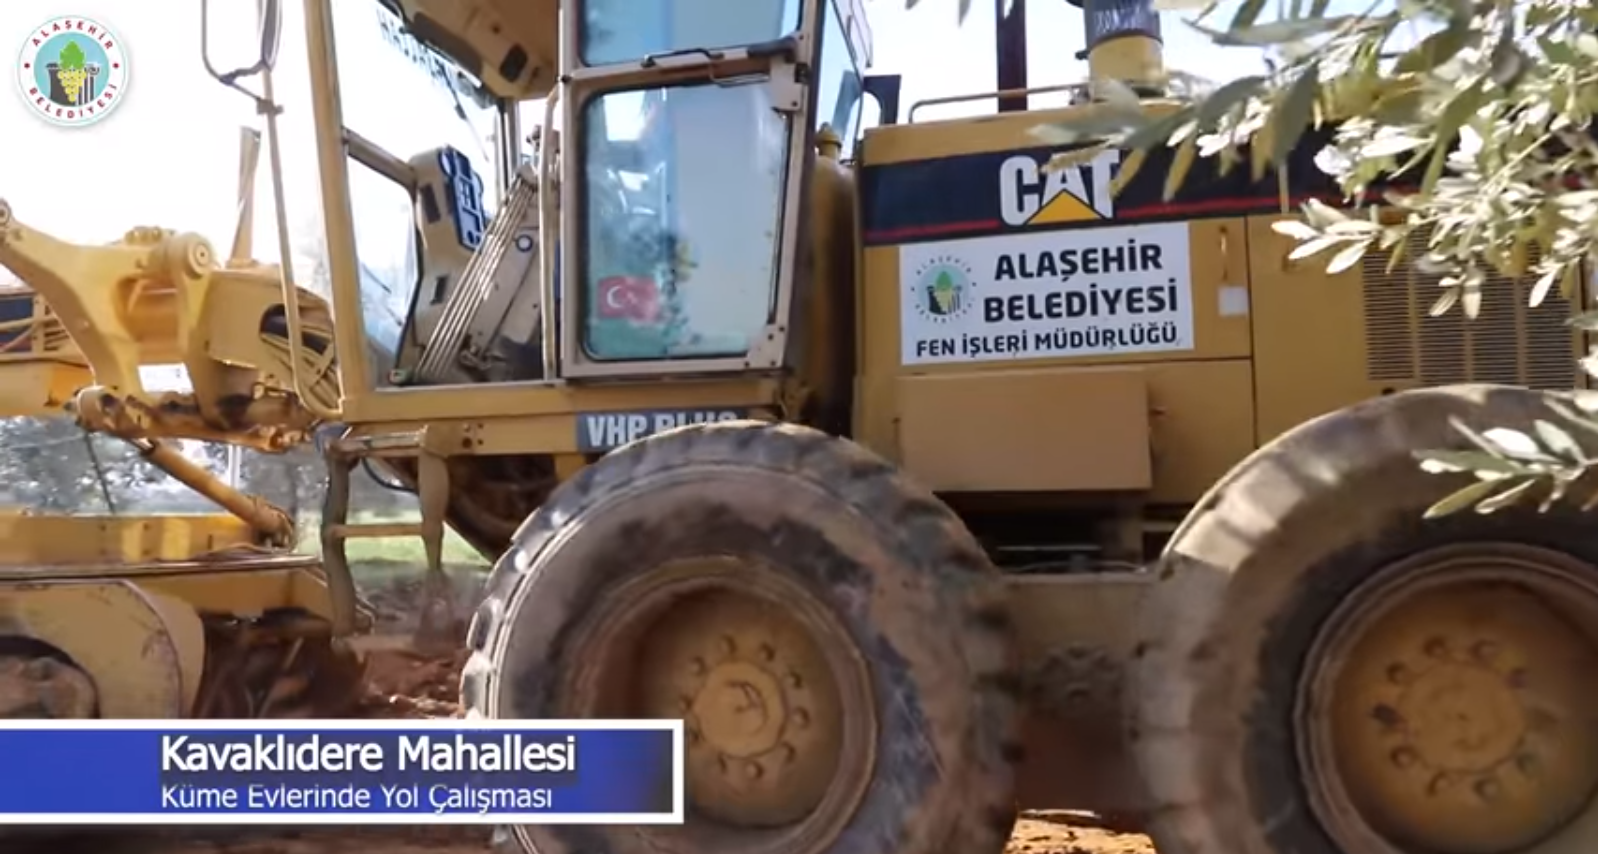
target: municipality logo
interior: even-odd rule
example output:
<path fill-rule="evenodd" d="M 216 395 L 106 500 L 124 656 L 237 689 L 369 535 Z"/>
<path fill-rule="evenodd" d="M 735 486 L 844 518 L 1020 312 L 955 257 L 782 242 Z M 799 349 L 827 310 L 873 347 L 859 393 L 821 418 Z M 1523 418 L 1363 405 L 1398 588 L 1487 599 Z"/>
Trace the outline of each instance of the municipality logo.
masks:
<path fill-rule="evenodd" d="M 911 298 L 922 316 L 935 322 L 947 322 L 964 314 L 973 299 L 972 271 L 962 260 L 951 256 L 938 256 L 928 261 L 917 270 Z"/>
<path fill-rule="evenodd" d="M 101 120 L 120 104 L 126 93 L 129 72 L 126 52 L 119 38 L 101 22 L 80 16 L 62 16 L 45 22 L 27 35 L 16 69 L 21 94 L 35 114 L 47 121 L 65 127 L 85 126 Z"/>

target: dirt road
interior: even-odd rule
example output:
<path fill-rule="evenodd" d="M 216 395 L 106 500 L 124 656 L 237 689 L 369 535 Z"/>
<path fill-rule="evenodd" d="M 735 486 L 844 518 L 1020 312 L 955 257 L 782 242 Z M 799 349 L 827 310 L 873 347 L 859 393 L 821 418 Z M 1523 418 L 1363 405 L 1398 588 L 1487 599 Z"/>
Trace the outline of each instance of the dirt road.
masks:
<path fill-rule="evenodd" d="M 326 829 L 258 828 L 188 829 L 130 833 L 112 830 L 78 838 L 51 837 L 29 840 L 6 839 L 2 846 L 6 854 L 488 854 L 492 849 L 489 832 L 481 828 L 411 827 L 404 828 Z M 368 673 L 369 689 L 361 708 L 362 717 L 383 718 L 451 717 L 461 712 L 455 703 L 464 653 L 444 659 L 387 651 L 371 657 Z M 1019 821 L 1005 854 L 1153 854 L 1152 847 L 1144 836 L 1114 833 L 1090 826 L 1078 817 L 1052 813 L 1025 816 Z M 388 630 L 405 631 L 407 621 L 393 590 L 370 598 L 390 618 Z"/>

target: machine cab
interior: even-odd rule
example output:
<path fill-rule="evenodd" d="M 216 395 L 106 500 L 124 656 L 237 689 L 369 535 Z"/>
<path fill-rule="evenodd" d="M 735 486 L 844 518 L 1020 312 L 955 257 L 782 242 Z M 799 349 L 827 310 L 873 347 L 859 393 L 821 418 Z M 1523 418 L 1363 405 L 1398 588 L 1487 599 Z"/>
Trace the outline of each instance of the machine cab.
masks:
<path fill-rule="evenodd" d="M 558 15 L 555 3 L 308 0 L 306 5 L 324 220 L 347 399 L 363 392 L 351 385 L 368 376 L 386 395 L 413 386 L 740 373 L 785 367 L 796 269 L 804 269 L 804 203 L 818 127 L 827 122 L 849 140 L 856 134 L 869 38 L 857 0 L 587 0 Z"/>

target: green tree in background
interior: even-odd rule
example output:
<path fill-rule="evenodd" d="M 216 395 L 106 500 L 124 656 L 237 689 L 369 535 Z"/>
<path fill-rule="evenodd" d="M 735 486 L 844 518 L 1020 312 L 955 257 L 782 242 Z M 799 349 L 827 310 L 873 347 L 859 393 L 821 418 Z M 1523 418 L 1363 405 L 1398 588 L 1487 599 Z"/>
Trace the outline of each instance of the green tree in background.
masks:
<path fill-rule="evenodd" d="M 0 418 L 0 481 L 5 503 L 52 512 L 138 512 L 141 496 L 165 476 L 143 461 L 131 446 L 106 436 L 89 436 L 66 419 Z"/>

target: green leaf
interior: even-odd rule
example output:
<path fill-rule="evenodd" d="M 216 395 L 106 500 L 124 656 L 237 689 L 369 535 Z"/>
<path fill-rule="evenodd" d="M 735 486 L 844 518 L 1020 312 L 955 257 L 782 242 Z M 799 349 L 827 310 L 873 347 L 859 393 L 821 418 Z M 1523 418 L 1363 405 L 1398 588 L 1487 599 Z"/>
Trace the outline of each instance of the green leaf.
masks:
<path fill-rule="evenodd" d="M 1113 78 L 1102 77 L 1093 80 L 1090 85 L 1095 97 L 1115 107 L 1128 109 L 1135 112 L 1140 111 L 1140 99 L 1136 92 L 1124 82 Z"/>
<path fill-rule="evenodd" d="M 1234 32 L 1251 28 L 1255 23 L 1265 4 L 1265 0 L 1242 0 L 1229 26 L 1229 31 Z"/>
<path fill-rule="evenodd" d="M 1133 149 L 1122 162 L 1121 166 L 1111 181 L 1110 190 L 1112 197 L 1119 195 L 1138 173 L 1146 160 L 1147 151 L 1140 149 Z"/>
<path fill-rule="evenodd" d="M 1432 156 L 1422 179 L 1421 194 L 1431 194 L 1446 164 L 1448 151 L 1459 130 L 1474 114 L 1480 108 L 1484 95 L 1482 78 L 1476 78 L 1470 82 L 1449 101 L 1441 114 L 1434 132 Z"/>
<path fill-rule="evenodd" d="M 1314 240 L 1319 236 L 1319 232 L 1299 220 L 1279 220 L 1271 224 L 1272 230 L 1281 235 L 1300 241 Z"/>
<path fill-rule="evenodd" d="M 1197 152 L 1197 135 L 1190 135 L 1181 145 L 1178 149 L 1169 168 L 1163 190 L 1163 200 L 1168 202 L 1174 198 L 1178 192 L 1195 160 Z"/>
<path fill-rule="evenodd" d="M 1474 482 L 1458 490 L 1435 503 L 1425 511 L 1424 518 L 1433 519 L 1449 515 L 1469 507 L 1488 497 L 1501 488 L 1501 481 L 1492 480 Z"/>
<path fill-rule="evenodd" d="M 1305 217 L 1311 225 L 1324 229 L 1349 218 L 1343 213 L 1318 199 L 1310 198 L 1303 203 L 1303 210 Z"/>
<path fill-rule="evenodd" d="M 1177 130 L 1192 121 L 1195 111 L 1193 107 L 1187 106 L 1146 124 L 1124 135 L 1119 142 L 1121 148 L 1145 151 L 1165 144 Z"/>
<path fill-rule="evenodd" d="M 1378 136 L 1359 150 L 1360 156 L 1367 158 L 1375 158 L 1391 156 L 1428 145 L 1430 141 L 1420 137 L 1408 135 L 1401 131 Z"/>
<path fill-rule="evenodd" d="M 1299 41 L 1332 32 L 1350 23 L 1362 20 L 1362 16 L 1337 16 L 1316 18 L 1283 19 L 1248 28 L 1223 32 L 1203 27 L 1188 21 L 1189 26 L 1210 37 L 1215 44 L 1223 46 L 1270 46 Z"/>
<path fill-rule="evenodd" d="M 1443 294 L 1439 296 L 1427 312 L 1430 317 L 1441 317 L 1459 301 L 1461 296 L 1461 289 L 1457 287 L 1446 288 Z"/>
<path fill-rule="evenodd" d="M 1320 64 L 1311 62 L 1295 80 L 1282 99 L 1271 117 L 1273 128 L 1271 160 L 1276 164 L 1285 163 L 1298 144 L 1313 118 L 1315 102 L 1320 83 Z"/>
<path fill-rule="evenodd" d="M 1261 91 L 1266 81 L 1265 77 L 1252 75 L 1233 80 L 1217 89 L 1198 106 L 1196 119 L 1201 129 L 1207 130 L 1213 128 L 1216 122 L 1234 108 Z"/>
<path fill-rule="evenodd" d="M 1422 73 L 1428 72 L 1451 59 L 1475 38 L 1473 31 L 1468 27 L 1449 27 L 1435 32 L 1420 41 L 1416 46 L 1399 57 L 1393 67 L 1393 72 L 1398 75 Z"/>
<path fill-rule="evenodd" d="M 1367 249 L 1367 245 L 1363 243 L 1354 243 L 1339 251 L 1327 265 L 1326 272 L 1330 275 L 1337 275 L 1351 268 L 1360 261 Z"/>
<path fill-rule="evenodd" d="M 1530 434 L 1504 427 L 1496 427 L 1484 431 L 1479 435 L 1505 455 L 1513 459 L 1540 462 L 1553 461 L 1541 449 L 1536 440 Z"/>
<path fill-rule="evenodd" d="M 1459 472 L 1486 473 L 1497 475 L 1525 475 L 1524 467 L 1510 461 L 1504 460 L 1482 451 L 1431 450 L 1414 452 L 1414 457 L 1421 462 L 1422 469 L 1431 473 Z"/>
<path fill-rule="evenodd" d="M 1565 41 L 1544 36 L 1537 40 L 1539 47 L 1546 58 L 1557 64 L 1568 65 L 1573 65 L 1582 61 L 1579 54 Z"/>
<path fill-rule="evenodd" d="M 58 60 L 60 68 L 68 70 L 78 70 L 84 67 L 85 55 L 75 40 L 69 40 L 60 52 Z"/>
<path fill-rule="evenodd" d="M 1527 479 L 1512 487 L 1482 500 L 1476 505 L 1476 512 L 1484 516 L 1513 505 L 1526 495 L 1539 482 L 1535 479 Z M 1495 481 L 1486 481 L 1495 485 L 1500 483 Z"/>
<path fill-rule="evenodd" d="M 1045 142 L 1053 144 L 1075 144 L 1100 141 L 1134 131 L 1148 123 L 1146 118 L 1112 110 L 1091 110 L 1063 121 L 1044 124 L 1031 128 L 1031 135 Z"/>
<path fill-rule="evenodd" d="M 1104 143 L 1076 148 L 1067 151 L 1057 152 L 1044 165 L 1042 171 L 1046 173 L 1080 165 L 1091 161 L 1106 149 Z"/>
<path fill-rule="evenodd" d="M 1556 269 L 1546 272 L 1535 284 L 1529 296 L 1528 303 L 1529 307 L 1534 308 L 1540 306 L 1547 296 L 1552 286 L 1559 278 L 1560 271 Z"/>
<path fill-rule="evenodd" d="M 1415 87 L 1408 87 L 1383 95 L 1371 110 L 1371 117 L 1381 124 L 1391 126 L 1419 123 L 1422 118 L 1422 108 L 1425 104 L 1422 91 Z"/>
<path fill-rule="evenodd" d="M 1339 239 L 1333 238 L 1319 238 L 1301 244 L 1293 249 L 1288 256 L 1288 260 L 1295 261 L 1311 257 L 1343 242 Z"/>
<path fill-rule="evenodd" d="M 1587 458 L 1585 452 L 1571 434 L 1559 426 L 1545 420 L 1537 420 L 1533 423 L 1538 437 L 1547 449 L 1574 462 L 1583 463 Z"/>
<path fill-rule="evenodd" d="M 1513 88 L 1523 75 L 1528 65 L 1528 58 L 1510 37 L 1500 39 L 1495 45 L 1490 58 L 1490 77 L 1495 84 L 1506 89 Z"/>
<path fill-rule="evenodd" d="M 1577 314 L 1569 318 L 1566 322 L 1569 326 L 1586 331 L 1598 331 L 1598 311 L 1585 311 Z"/>

